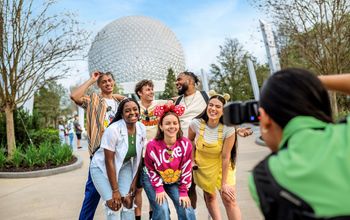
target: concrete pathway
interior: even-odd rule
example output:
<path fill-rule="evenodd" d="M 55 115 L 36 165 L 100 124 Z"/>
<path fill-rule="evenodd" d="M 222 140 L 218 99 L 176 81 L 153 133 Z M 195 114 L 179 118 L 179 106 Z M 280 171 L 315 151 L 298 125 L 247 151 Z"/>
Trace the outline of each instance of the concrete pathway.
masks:
<path fill-rule="evenodd" d="M 83 158 L 84 162 L 82 168 L 71 172 L 44 177 L 20 179 L 0 179 L 0 219 L 13 220 L 25 219 L 38 220 L 73 220 L 78 218 L 84 193 L 84 187 L 87 176 L 89 159 L 86 147 L 75 152 Z M 253 220 L 258 220 L 263 219 L 258 209 L 250 196 L 248 188 L 248 175 L 255 164 L 267 155 L 269 151 L 266 147 L 258 146 L 254 141 L 257 135 L 253 135 L 247 138 L 239 138 L 239 150 L 237 166 L 237 186 L 238 200 L 242 215 L 242 219 Z M 197 189 L 198 195 L 198 214 L 197 219 L 206 220 L 208 215 L 201 191 Z M 143 200 L 142 219 L 148 219 L 148 203 L 146 195 L 144 193 Z M 104 220 L 104 214 L 101 202 L 95 214 L 95 219 L 100 220 Z M 223 219 L 227 219 L 224 209 L 220 200 L 220 206 Z M 172 219 L 177 219 L 175 209 L 171 207 Z M 83 142 L 83 146 L 86 146 L 86 142 Z"/>

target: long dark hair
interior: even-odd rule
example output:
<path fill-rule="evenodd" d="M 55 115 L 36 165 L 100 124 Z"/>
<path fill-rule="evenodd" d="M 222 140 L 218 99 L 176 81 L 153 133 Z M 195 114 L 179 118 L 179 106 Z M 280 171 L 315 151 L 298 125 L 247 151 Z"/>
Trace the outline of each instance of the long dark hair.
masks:
<path fill-rule="evenodd" d="M 135 99 L 131 98 L 126 98 L 121 101 L 119 105 L 116 113 L 114 119 L 110 122 L 109 126 L 115 122 L 121 120 L 122 118 L 124 107 L 127 102 L 132 102 L 136 103 L 136 104 L 138 108 L 139 113 L 140 111 L 140 107 L 138 103 Z"/>
<path fill-rule="evenodd" d="M 297 116 L 312 116 L 324 122 L 332 122 L 332 112 L 328 93 L 317 76 L 307 70 L 295 68 L 289 68 L 277 72 L 270 77 L 264 84 L 260 97 L 260 105 L 273 120 L 283 129 L 291 119 Z"/>
<path fill-rule="evenodd" d="M 231 153 L 230 160 L 231 158 L 231 164 L 233 168 L 236 162 L 237 154 L 238 143 L 237 138 L 237 131 L 235 128 L 235 141 L 232 148 Z M 205 123 L 207 123 L 209 119 L 208 114 L 207 116 L 208 103 L 207 105 L 203 112 L 194 118 L 199 119 L 201 119 L 205 121 Z M 226 103 L 226 101 L 223 96 L 219 95 L 214 95 L 210 97 L 209 101 L 215 98 L 219 100 L 224 106 Z M 223 121 L 223 115 L 222 115 L 219 120 L 219 123 L 224 124 Z"/>
<path fill-rule="evenodd" d="M 157 133 L 155 137 L 155 140 L 164 140 L 164 130 L 163 132 L 160 128 L 160 124 L 161 126 L 163 122 L 163 120 L 167 115 L 173 115 L 177 118 L 179 126 L 179 131 L 177 133 L 177 140 L 183 137 L 183 132 L 180 125 L 180 121 L 178 115 L 172 111 L 169 111 L 165 113 L 160 117 L 158 124 Z"/>

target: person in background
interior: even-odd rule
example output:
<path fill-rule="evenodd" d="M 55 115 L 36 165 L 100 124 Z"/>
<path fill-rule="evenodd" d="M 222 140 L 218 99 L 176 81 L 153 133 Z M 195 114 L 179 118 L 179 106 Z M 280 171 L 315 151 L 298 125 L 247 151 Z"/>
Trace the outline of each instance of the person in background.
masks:
<path fill-rule="evenodd" d="M 195 184 L 203 190 L 205 202 L 210 215 L 212 219 L 217 220 L 222 219 L 218 204 L 216 191 L 219 190 L 226 212 L 228 219 L 233 220 L 241 219 L 241 215 L 239 207 L 237 203 L 235 186 L 236 184 L 236 164 L 235 164 L 237 152 L 237 138 L 235 126 L 230 127 L 223 124 L 223 107 L 230 98 L 229 94 L 217 94 L 211 90 L 209 102 L 206 108 L 201 114 L 191 121 L 189 131 L 189 138 L 193 144 L 193 158 L 195 166 L 193 173 Z M 242 136 L 245 136 L 244 130 L 240 130 Z"/>
<path fill-rule="evenodd" d="M 81 139 L 82 131 L 83 131 L 79 122 L 79 118 L 78 115 L 75 115 L 73 125 L 74 125 L 74 129 L 77 139 L 77 149 L 81 149 L 82 148 L 81 143 Z"/>
<path fill-rule="evenodd" d="M 142 150 L 146 141 L 146 130 L 143 124 L 138 121 L 140 108 L 136 100 L 130 99 L 124 99 L 120 104 L 114 119 L 103 134 L 100 147 L 94 155 L 91 162 L 90 171 L 93 182 L 97 190 L 105 202 L 106 210 L 106 219 L 110 220 L 114 219 L 131 220 L 135 219 L 133 199 L 135 195 L 137 178 L 139 171 L 139 167 L 141 159 Z"/>
<path fill-rule="evenodd" d="M 66 143 L 65 140 L 66 128 L 65 128 L 63 120 L 61 120 L 63 119 L 59 120 L 58 131 L 59 129 L 59 137 L 61 145 L 65 144 Z"/>
<path fill-rule="evenodd" d="M 187 192 L 191 184 L 192 172 L 192 159 L 191 161 L 192 147 L 191 143 L 187 138 L 183 137 L 178 116 L 183 113 L 185 107 L 179 106 L 173 106 L 164 105 L 162 106 L 157 106 L 154 114 L 160 117 L 159 121 L 157 134 L 155 138 L 147 144 L 144 161 L 147 169 L 148 177 L 143 179 L 143 186 L 153 210 L 152 220 L 169 220 L 169 206 L 166 198 L 166 194 L 170 197 L 174 204 L 177 214 L 178 220 L 192 220 L 196 218 Z"/>
<path fill-rule="evenodd" d="M 69 144 L 72 150 L 73 150 L 73 146 L 74 134 L 74 123 L 72 117 L 69 117 L 69 119 L 66 126 L 69 140 Z"/>
<path fill-rule="evenodd" d="M 249 180 L 249 186 L 252 196 L 266 219 L 276 220 L 295 219 L 332 219 L 336 220 L 350 219 L 349 195 L 350 189 L 349 181 L 350 177 L 350 162 L 349 158 L 350 152 L 350 116 L 338 124 L 333 122 L 330 101 L 326 87 L 332 90 L 336 90 L 350 94 L 350 74 L 323 76 L 319 78 L 308 70 L 293 68 L 289 68 L 277 72 L 270 76 L 263 86 L 260 98 L 260 128 L 263 139 L 272 152 L 254 168 Z"/>
<path fill-rule="evenodd" d="M 112 72 L 105 72 L 96 71 L 91 74 L 91 78 L 86 81 L 71 93 L 71 99 L 78 105 L 82 107 L 86 110 L 86 129 L 88 137 L 88 150 L 91 158 L 99 146 L 102 135 L 105 129 L 113 119 L 118 108 L 119 102 L 126 97 L 117 94 L 113 94 L 113 91 L 115 83 Z M 100 196 L 95 187 L 91 179 L 90 170 L 89 171 L 88 177 L 85 188 L 85 195 L 79 217 L 80 220 L 89 220 L 94 218 L 95 211 L 99 202 Z M 96 82 L 100 90 L 100 93 L 92 93 L 89 95 L 85 95 L 86 90 Z"/>

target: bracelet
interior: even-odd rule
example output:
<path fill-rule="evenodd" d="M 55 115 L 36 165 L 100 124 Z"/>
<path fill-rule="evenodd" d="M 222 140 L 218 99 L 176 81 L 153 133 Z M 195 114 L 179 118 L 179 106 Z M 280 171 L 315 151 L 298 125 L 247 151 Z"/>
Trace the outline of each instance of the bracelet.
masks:
<path fill-rule="evenodd" d="M 114 193 L 115 192 L 119 192 L 119 191 L 118 187 L 117 189 L 113 189 L 112 192 Z"/>

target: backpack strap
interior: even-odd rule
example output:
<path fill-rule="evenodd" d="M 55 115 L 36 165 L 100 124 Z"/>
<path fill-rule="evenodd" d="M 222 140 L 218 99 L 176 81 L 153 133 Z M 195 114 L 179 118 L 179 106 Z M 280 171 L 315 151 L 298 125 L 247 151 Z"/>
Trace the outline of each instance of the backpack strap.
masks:
<path fill-rule="evenodd" d="M 175 105 L 178 105 L 181 101 L 184 95 L 182 95 L 178 97 L 175 103 Z"/>
<path fill-rule="evenodd" d="M 208 105 L 209 99 L 208 94 L 204 91 L 200 91 L 203 98 Z"/>

